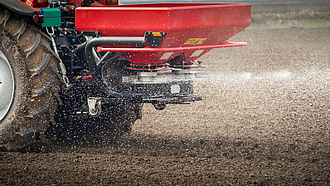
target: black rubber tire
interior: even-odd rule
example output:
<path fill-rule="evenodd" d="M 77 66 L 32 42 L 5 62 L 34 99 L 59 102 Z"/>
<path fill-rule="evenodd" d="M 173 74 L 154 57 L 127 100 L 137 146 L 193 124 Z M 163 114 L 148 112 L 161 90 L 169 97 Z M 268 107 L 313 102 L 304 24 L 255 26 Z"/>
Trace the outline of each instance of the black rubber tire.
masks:
<path fill-rule="evenodd" d="M 63 142 L 68 141 L 83 142 L 98 142 L 118 139 L 121 136 L 127 133 L 130 133 L 132 127 L 136 120 L 142 118 L 142 104 L 136 104 L 128 103 L 108 105 L 103 106 L 101 115 L 97 117 L 92 117 L 87 114 L 81 115 L 74 115 L 71 110 L 67 110 L 66 104 L 64 102 L 63 106 L 58 107 L 55 117 L 56 125 L 52 125 L 47 132 L 47 137 L 53 140 Z"/>
<path fill-rule="evenodd" d="M 104 139 L 105 140 L 112 139 L 116 139 L 125 134 L 131 132 L 132 127 L 137 119 L 142 119 L 142 104 L 137 104 L 128 103 L 124 104 L 121 104 L 115 105 L 107 112 L 104 114 L 111 117 L 106 120 L 108 120 L 107 125 L 109 127 L 105 127 L 105 130 L 101 131 L 98 136 Z"/>
<path fill-rule="evenodd" d="M 14 98 L 11 106 L 8 112 L 0 122 L 0 147 L 9 150 L 14 150 L 22 148 L 40 139 L 48 127 L 50 122 L 54 120 L 54 114 L 55 110 L 60 103 L 59 92 L 61 83 L 57 68 L 58 62 L 50 48 L 51 41 L 33 26 L 28 24 L 26 20 L 11 12 L 10 11 L 0 7 L 0 49 L 6 56 L 11 67 L 14 78 Z"/>

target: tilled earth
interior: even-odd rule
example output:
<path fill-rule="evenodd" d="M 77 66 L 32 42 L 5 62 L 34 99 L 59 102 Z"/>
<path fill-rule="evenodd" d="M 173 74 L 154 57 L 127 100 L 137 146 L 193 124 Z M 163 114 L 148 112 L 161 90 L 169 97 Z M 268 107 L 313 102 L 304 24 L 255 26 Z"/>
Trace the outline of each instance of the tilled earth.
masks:
<path fill-rule="evenodd" d="M 219 49 L 214 49 L 202 58 L 204 64 L 209 66 L 196 81 L 196 93 L 202 95 L 205 100 L 187 105 L 169 105 L 164 111 L 157 111 L 150 105 L 143 105 L 143 119 L 136 122 L 131 135 L 124 136 L 118 141 L 99 144 L 93 143 L 73 143 L 45 144 L 41 146 L 38 152 L 32 150 L 25 153 L 13 152 L 0 152 L 0 185 L 27 185 L 31 184 L 50 185 L 89 185 L 93 184 L 136 185 L 214 185 L 223 184 L 244 185 L 248 184 L 269 185 L 287 184 L 302 185 L 330 185 L 330 131 L 329 112 L 330 53 L 330 28 L 313 28 L 307 29 L 290 28 L 286 29 L 247 29 L 230 40 L 249 42 L 247 47 Z"/>

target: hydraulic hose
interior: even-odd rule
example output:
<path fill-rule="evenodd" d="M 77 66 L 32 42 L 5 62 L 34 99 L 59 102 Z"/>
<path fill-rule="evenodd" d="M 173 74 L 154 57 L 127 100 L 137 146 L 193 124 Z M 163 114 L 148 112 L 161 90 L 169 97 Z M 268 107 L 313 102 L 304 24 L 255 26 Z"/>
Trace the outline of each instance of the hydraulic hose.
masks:
<path fill-rule="evenodd" d="M 96 62 L 92 52 L 93 48 L 101 45 L 122 44 L 128 44 L 141 45 L 145 44 L 145 37 L 101 37 L 97 38 L 94 38 L 90 39 L 76 48 L 75 52 L 79 54 L 84 53 L 85 57 L 85 59 L 87 62 L 89 67 L 89 71 L 90 71 L 96 83 L 100 85 L 101 89 L 108 95 L 110 95 L 114 97 L 131 97 L 130 95 L 126 95 L 126 96 L 120 93 L 113 91 L 109 90 L 109 88 L 104 84 L 102 80 L 100 66 L 103 64 L 96 64 L 99 62 Z"/>
<path fill-rule="evenodd" d="M 100 70 L 93 56 L 92 49 L 94 47 L 101 46 L 99 45 L 114 44 L 136 44 L 140 45 L 145 43 L 145 37 L 101 37 L 97 38 L 93 38 L 89 40 L 83 44 L 77 47 L 75 51 L 78 53 L 81 53 L 78 51 L 84 51 L 85 55 L 85 58 L 89 66 L 89 70 L 91 71 L 94 76 L 100 76 Z"/>

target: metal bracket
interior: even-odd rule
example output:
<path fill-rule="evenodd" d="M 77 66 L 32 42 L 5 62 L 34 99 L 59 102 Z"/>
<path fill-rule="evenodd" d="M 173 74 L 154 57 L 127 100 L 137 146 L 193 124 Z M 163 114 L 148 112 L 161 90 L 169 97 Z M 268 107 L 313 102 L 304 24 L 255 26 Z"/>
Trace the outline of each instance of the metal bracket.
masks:
<path fill-rule="evenodd" d="M 101 100 L 104 98 L 98 97 L 89 97 L 87 100 L 89 111 L 90 116 L 94 117 L 98 117 L 101 114 L 102 110 L 102 105 Z"/>
<path fill-rule="evenodd" d="M 148 41 L 148 44 L 147 45 L 151 47 L 158 47 L 164 38 L 166 34 L 165 32 L 146 32 L 145 35 L 146 41 Z"/>
<path fill-rule="evenodd" d="M 156 110 L 164 110 L 166 108 L 166 104 L 161 102 L 157 102 L 153 103 L 153 105 Z"/>

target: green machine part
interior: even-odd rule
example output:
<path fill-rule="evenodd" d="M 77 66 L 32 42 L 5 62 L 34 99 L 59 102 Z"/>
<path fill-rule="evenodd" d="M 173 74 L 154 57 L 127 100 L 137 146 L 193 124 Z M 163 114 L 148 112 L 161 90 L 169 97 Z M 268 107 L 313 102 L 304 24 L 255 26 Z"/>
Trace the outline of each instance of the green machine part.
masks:
<path fill-rule="evenodd" d="M 44 22 L 42 23 L 42 27 L 52 27 L 61 26 L 61 13 L 60 9 L 54 8 L 44 8 L 39 10 L 41 10 L 41 15 L 45 16 L 44 17 Z"/>

